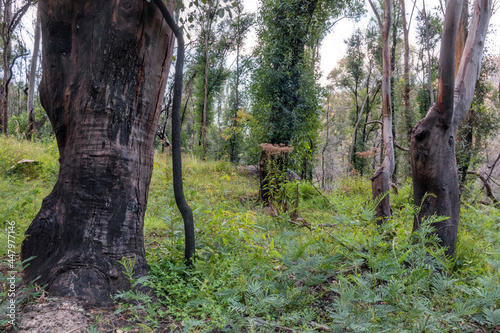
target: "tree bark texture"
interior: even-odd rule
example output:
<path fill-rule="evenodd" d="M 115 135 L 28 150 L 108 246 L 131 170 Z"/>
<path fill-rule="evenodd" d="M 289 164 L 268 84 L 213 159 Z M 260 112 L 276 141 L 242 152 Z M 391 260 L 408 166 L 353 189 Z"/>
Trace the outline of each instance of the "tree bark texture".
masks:
<path fill-rule="evenodd" d="M 457 34 L 462 4 L 462 0 L 450 0 L 447 5 L 440 53 L 438 87 L 438 94 L 436 103 L 432 105 L 425 118 L 420 121 L 413 129 L 411 140 L 411 162 L 415 205 L 422 207 L 414 222 L 414 230 L 418 229 L 423 219 L 435 215 L 449 217 L 442 221 L 435 223 L 436 231 L 441 241 L 441 245 L 447 248 L 447 255 L 453 255 L 457 236 L 460 207 L 459 202 L 458 179 L 455 155 L 455 145 L 454 134 L 451 130 L 451 125 L 454 109 L 453 99 L 455 52 Z"/>
<path fill-rule="evenodd" d="M 383 197 L 376 208 L 376 215 L 379 223 L 391 215 L 392 211 L 390 203 L 389 192 L 391 188 L 391 180 L 395 167 L 395 162 L 393 140 L 391 98 L 391 71 L 389 42 L 392 12 L 391 14 L 392 4 L 390 0 L 385 0 L 384 11 L 384 18 L 382 32 L 382 55 L 383 65 L 382 92 L 382 131 L 384 150 L 384 157 L 381 165 L 371 177 L 372 185 L 372 194 L 374 199 Z"/>
<path fill-rule="evenodd" d="M 409 38 L 409 27 L 407 23 L 406 18 L 405 0 L 400 0 L 402 16 L 402 26 L 404 38 L 404 98 L 404 104 L 405 126 L 405 130 L 407 137 L 408 141 L 410 141 L 410 135 L 412 127 L 411 107 L 410 102 L 410 83 L 409 74 L 410 70 L 409 61 L 410 57 Z"/>
<path fill-rule="evenodd" d="M 34 37 L 34 45 L 30 70 L 28 88 L 27 114 L 27 136 L 30 141 L 35 131 L 34 122 L 35 124 L 34 106 L 35 86 L 36 76 L 36 72 L 38 59 L 40 39 L 40 23 L 38 14 L 37 10 L 37 16 Z"/>
<path fill-rule="evenodd" d="M 462 3 L 460 0 L 448 1 L 441 47 L 440 60 L 438 100 L 430 109 L 426 117 L 419 122 L 412 131 L 411 148 L 411 158 L 414 193 L 414 203 L 422 208 L 414 222 L 414 230 L 418 228 L 423 218 L 435 215 L 449 218 L 435 224 L 437 232 L 443 246 L 447 248 L 447 254 L 453 256 L 457 237 L 460 208 L 458 178 L 455 154 L 455 134 L 458 126 L 463 120 L 471 106 L 476 83 L 480 70 L 483 49 L 491 11 L 491 0 L 476 0 L 473 9 L 473 15 L 466 44 L 461 59 L 455 86 L 455 53 L 456 39 Z"/>
<path fill-rule="evenodd" d="M 201 132 L 200 134 L 202 142 L 202 148 L 203 150 L 202 155 L 204 161 L 207 153 L 206 124 L 206 117 L 208 101 L 208 79 L 210 67 L 210 58 L 208 46 L 209 38 L 211 34 L 212 20 L 212 10 L 211 6 L 212 2 L 210 0 L 208 1 L 207 20 L 207 29 L 205 32 L 204 46 L 205 50 L 205 61 L 204 84 L 204 98 L 202 114 Z"/>
<path fill-rule="evenodd" d="M 2 50 L 3 60 L 3 75 L 2 86 L 0 90 L 0 131 L 7 135 L 8 133 L 8 108 L 9 86 L 11 78 L 11 72 L 10 68 L 11 60 L 11 34 L 12 6 L 12 1 L 5 1 L 3 10 L 3 14 L 1 31 L 3 46 Z"/>
<path fill-rule="evenodd" d="M 422 3 L 422 8 L 423 6 L 422 12 L 425 22 L 425 38 L 427 54 L 428 62 L 427 66 L 428 74 L 428 83 L 427 81 L 430 97 L 430 105 L 434 104 L 433 80 L 432 77 L 432 58 L 430 54 L 429 38 L 429 24 L 426 13 L 425 4 L 425 0 L 423 0 Z"/>
<path fill-rule="evenodd" d="M 459 67 L 465 46 L 468 35 L 468 25 L 469 11 L 468 13 L 469 1 L 467 0 L 463 0 L 461 14 L 457 36 L 457 44 L 455 54 L 455 78 L 458 73 Z"/>
<path fill-rule="evenodd" d="M 39 7 L 43 41 L 43 75 L 40 87 L 41 101 L 55 131 L 60 155 L 59 178 L 52 192 L 44 199 L 41 209 L 26 232 L 27 237 L 22 245 L 21 254 L 23 259 L 36 256 L 25 270 L 25 280 L 31 281 L 40 276 L 38 283 L 46 284 L 50 295 L 81 298 L 91 303 L 107 302 L 116 291 L 130 288 L 128 280 L 122 273 L 123 267 L 116 261 L 124 257 L 136 257 L 135 275 L 140 276 L 147 274 L 149 269 L 144 256 L 143 223 L 153 165 L 153 144 L 172 55 L 174 36 L 156 6 L 141 0 L 84 1 L 40 0 Z"/>
<path fill-rule="evenodd" d="M 468 32 L 468 36 L 460 63 L 459 69 L 455 79 L 454 102 L 455 109 L 452 124 L 452 130 L 455 132 L 466 116 L 471 107 L 475 89 L 475 86 L 480 74 L 483 52 L 489 21 L 492 11 L 492 0 L 476 0 L 473 7 L 472 18 Z"/>

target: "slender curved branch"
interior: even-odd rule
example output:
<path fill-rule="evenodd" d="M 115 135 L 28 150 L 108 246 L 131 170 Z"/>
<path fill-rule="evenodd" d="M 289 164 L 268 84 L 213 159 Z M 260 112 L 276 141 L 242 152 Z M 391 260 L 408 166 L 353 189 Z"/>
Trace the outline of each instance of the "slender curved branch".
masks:
<path fill-rule="evenodd" d="M 365 107 L 367 100 L 369 97 L 369 95 L 367 94 L 363 102 L 361 110 L 358 116 L 357 122 L 356 122 L 353 134 L 352 139 L 351 145 L 349 153 L 349 160 L 348 158 L 349 163 L 347 171 L 348 174 L 350 172 L 350 168 L 351 164 L 350 164 L 352 159 L 354 146 L 355 145 L 356 133 L 362 116 L 364 112 Z"/>
<path fill-rule="evenodd" d="M 378 120 L 371 120 L 373 121 L 369 121 L 365 123 L 365 125 L 374 124 L 378 124 L 382 126 L 383 125 L 382 121 Z"/>
<path fill-rule="evenodd" d="M 493 193 L 493 191 L 486 177 L 483 176 L 480 172 L 468 170 L 467 173 L 473 175 L 477 176 L 482 182 L 486 191 L 487 196 L 492 200 L 494 206 L 498 208 L 500 208 L 500 204 L 498 200 Z"/>
<path fill-rule="evenodd" d="M 401 146 L 394 140 L 393 142 L 395 147 L 403 151 L 405 151 L 409 152 L 410 150 L 411 149 L 407 148 Z"/>
<path fill-rule="evenodd" d="M 169 11 L 162 0 L 151 0 L 160 10 L 167 23 L 176 37 L 177 41 L 177 54 L 175 70 L 174 85 L 174 94 L 172 106 L 172 150 L 173 172 L 173 178 L 174 194 L 177 206 L 183 217 L 186 241 L 185 246 L 185 261 L 188 266 L 192 266 L 195 253 L 194 223 L 192 210 L 185 198 L 183 189 L 182 176 L 181 141 L 181 132 L 180 113 L 182 93 L 184 56 L 184 41 L 182 31 L 173 19 Z"/>
<path fill-rule="evenodd" d="M 378 22 L 379 27 L 382 31 L 383 28 L 383 25 L 381 19 L 381 18 L 374 5 L 372 1 L 370 0 L 368 0 L 371 7 L 375 15 Z"/>
<path fill-rule="evenodd" d="M 35 4 L 37 2 L 31 2 L 29 1 L 21 7 L 17 12 L 15 12 L 13 17 L 8 27 L 8 35 L 10 36 L 16 28 L 17 26 L 20 22 L 30 6 Z"/>
<path fill-rule="evenodd" d="M 491 166 L 489 166 L 490 171 L 488 175 L 487 180 L 489 180 L 490 179 L 494 169 L 496 165 L 500 159 L 500 153 L 494 162 Z"/>
<path fill-rule="evenodd" d="M 9 67 L 9 75 L 6 81 L 6 85 L 5 83 L 4 86 L 9 85 L 11 80 L 13 76 L 13 67 L 15 64 L 15 62 L 20 58 L 29 55 L 29 53 L 24 53 L 22 54 L 17 54 L 12 61 L 12 62 Z"/>

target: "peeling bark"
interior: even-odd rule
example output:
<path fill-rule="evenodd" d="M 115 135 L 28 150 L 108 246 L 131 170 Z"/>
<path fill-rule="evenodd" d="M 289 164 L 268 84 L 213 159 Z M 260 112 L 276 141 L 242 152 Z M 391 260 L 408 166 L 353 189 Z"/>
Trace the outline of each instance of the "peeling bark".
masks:
<path fill-rule="evenodd" d="M 407 139 L 409 140 L 412 127 L 410 97 L 410 83 L 409 74 L 410 70 L 409 63 L 410 54 L 409 41 L 409 33 L 408 31 L 409 27 L 406 21 L 405 0 L 400 0 L 402 15 L 402 24 L 404 39 L 404 102 L 404 110 L 406 125 L 405 123 Z"/>
<path fill-rule="evenodd" d="M 425 22 L 425 32 L 426 36 L 425 38 L 427 54 L 428 62 L 428 68 L 427 66 L 428 74 L 428 83 L 427 81 L 430 97 L 430 105 L 434 104 L 433 80 L 432 77 L 432 58 L 430 54 L 429 37 L 429 25 L 426 12 L 425 5 L 425 0 L 423 0 L 422 3 L 423 7 L 422 12 Z"/>
<path fill-rule="evenodd" d="M 468 20 L 469 14 L 468 10 L 469 0 L 463 0 L 462 8 L 458 31 L 457 39 L 457 43 L 455 55 L 455 78 L 458 73 L 459 67 L 467 39 L 468 35 Z"/>
<path fill-rule="evenodd" d="M 35 124 L 34 105 L 35 86 L 36 76 L 36 72 L 38 60 L 40 39 L 40 23 L 38 13 L 37 9 L 37 16 L 34 37 L 34 45 L 29 78 L 28 91 L 27 114 L 27 136 L 30 141 L 36 130 Z"/>
<path fill-rule="evenodd" d="M 460 209 L 458 178 L 455 154 L 455 135 L 458 125 L 464 118 L 471 105 L 477 78 L 479 73 L 485 37 L 491 11 L 491 0 L 476 0 L 468 38 L 461 61 L 455 84 L 455 51 L 457 34 L 462 4 L 462 0 L 454 0 L 448 2 L 441 46 L 439 68 L 439 85 L 437 101 L 430 109 L 425 118 L 420 121 L 413 129 L 411 141 L 411 161 L 414 191 L 414 203 L 421 208 L 419 215 L 415 218 L 413 230 L 418 229 L 423 219 L 435 215 L 447 217 L 445 220 L 435 223 L 436 232 L 441 241 L 441 245 L 447 248 L 446 252 L 448 256 L 453 256 L 456 244 Z"/>
<path fill-rule="evenodd" d="M 50 295 L 79 298 L 91 303 L 110 302 L 110 296 L 120 290 L 129 289 L 129 282 L 122 272 L 123 268 L 117 261 L 123 257 L 136 257 L 135 274 L 141 277 L 150 271 L 144 257 L 143 223 L 153 165 L 153 144 L 172 55 L 173 35 L 156 7 L 143 0 L 82 1 L 42 0 L 39 4 L 43 41 L 43 75 L 40 87 L 41 101 L 55 131 L 60 157 L 59 178 L 52 192 L 44 199 L 41 209 L 26 232 L 27 237 L 21 247 L 22 260 L 35 256 L 23 273 L 26 281 L 32 281 L 39 276 L 38 283 L 46 284 Z"/>
<path fill-rule="evenodd" d="M 391 188 L 391 179 L 395 169 L 395 162 L 393 141 L 392 120 L 391 95 L 391 71 L 389 42 L 392 11 L 392 4 L 390 0 L 385 0 L 384 11 L 384 19 L 382 29 L 382 53 L 383 67 L 382 90 L 382 131 L 384 150 L 383 161 L 381 165 L 370 178 L 372 182 L 372 194 L 374 199 L 381 198 L 376 208 L 376 215 L 378 223 L 382 223 L 384 220 L 392 215 L 392 211 L 390 203 L 389 192 Z M 377 14 L 379 25 L 381 21 Z M 372 6 L 374 11 L 376 9 Z"/>
<path fill-rule="evenodd" d="M 3 11 L 3 17 L 1 30 L 1 34 L 3 45 L 2 49 L 3 65 L 3 76 L 2 85 L 0 88 L 0 131 L 7 135 L 8 135 L 8 120 L 9 122 L 8 109 L 9 87 L 11 76 L 10 68 L 12 48 L 11 45 L 11 32 L 10 27 L 12 16 L 12 1 L 5 1 Z"/>

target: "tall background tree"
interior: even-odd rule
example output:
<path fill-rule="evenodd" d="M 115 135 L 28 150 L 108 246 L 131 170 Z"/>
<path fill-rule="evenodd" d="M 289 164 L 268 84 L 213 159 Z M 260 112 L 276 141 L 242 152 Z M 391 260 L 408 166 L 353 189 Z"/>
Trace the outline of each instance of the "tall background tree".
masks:
<path fill-rule="evenodd" d="M 391 188 L 391 182 L 395 167 L 393 127 L 393 121 L 391 95 L 391 65 L 390 61 L 391 57 L 389 46 L 390 31 L 392 22 L 392 4 L 391 0 L 384 0 L 384 17 L 383 22 L 377 11 L 373 4 L 370 0 L 370 3 L 375 14 L 380 27 L 382 31 L 382 63 L 383 61 L 382 72 L 383 72 L 381 85 L 382 97 L 382 131 L 384 155 L 383 161 L 381 165 L 371 177 L 372 185 L 372 194 L 374 199 L 381 199 L 376 209 L 377 219 L 378 217 L 380 222 L 390 216 L 392 213 L 389 196 L 389 192 Z"/>
<path fill-rule="evenodd" d="M 225 117 L 227 125 L 224 129 L 224 138 L 227 142 L 227 148 L 229 159 L 232 163 L 238 163 L 243 146 L 243 123 L 247 117 L 247 113 L 244 108 L 245 94 L 243 94 L 242 84 L 246 83 L 250 67 L 250 60 L 248 56 L 242 55 L 242 49 L 244 45 L 245 38 L 254 22 L 254 16 L 244 12 L 241 1 L 236 4 L 234 18 L 231 24 L 231 28 L 235 31 L 233 47 L 236 53 L 234 63 L 234 69 L 230 75 L 231 82 L 229 85 L 229 93 L 228 95 L 229 103 Z"/>
<path fill-rule="evenodd" d="M 40 36 L 40 23 L 37 9 L 37 13 L 35 25 L 34 39 L 32 57 L 29 75 L 28 86 L 27 116 L 27 138 L 31 140 L 32 136 L 34 135 L 36 130 L 35 125 L 35 116 L 34 107 L 35 91 L 36 87 L 35 87 L 37 68 L 39 54 Z"/>
<path fill-rule="evenodd" d="M 9 131 L 9 111 L 8 107 L 9 103 L 9 89 L 13 74 L 12 68 L 15 64 L 16 60 L 21 57 L 27 55 L 26 51 L 22 43 L 14 43 L 15 38 L 19 24 L 30 6 L 33 4 L 30 0 L 18 3 L 13 0 L 7 0 L 2 2 L 2 19 L 0 32 L 2 41 L 3 78 L 0 88 L 0 131 L 7 135 Z"/>
<path fill-rule="evenodd" d="M 283 153 L 278 159 L 278 168 L 284 171 L 289 167 L 288 154 L 290 147 L 282 151 L 278 146 L 293 147 L 295 167 L 307 178 L 312 178 L 311 160 L 317 145 L 317 134 L 320 113 L 319 104 L 320 89 L 316 81 L 315 65 L 316 55 L 315 50 L 323 35 L 327 23 L 349 12 L 360 11 L 355 2 L 336 2 L 316 0 L 303 1 L 295 0 L 281 1 L 267 0 L 262 3 L 260 11 L 259 46 L 255 51 L 257 64 L 253 76 L 252 93 L 253 97 L 252 114 L 255 119 L 253 130 L 257 143 L 265 143 L 273 145 L 263 149 L 261 156 L 261 198 L 265 203 L 269 199 L 267 170 L 263 167 L 278 151 Z"/>

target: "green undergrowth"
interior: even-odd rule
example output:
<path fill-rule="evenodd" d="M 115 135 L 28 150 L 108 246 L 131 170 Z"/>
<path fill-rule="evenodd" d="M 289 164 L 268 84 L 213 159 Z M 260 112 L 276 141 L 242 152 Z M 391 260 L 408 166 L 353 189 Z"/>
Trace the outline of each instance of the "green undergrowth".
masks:
<path fill-rule="evenodd" d="M 58 169 L 58 151 L 55 141 L 32 143 L 22 140 L 18 140 L 12 137 L 6 138 L 3 134 L 0 138 L 0 227 L 1 231 L 14 224 L 14 236 L 16 244 L 16 253 L 19 253 L 20 245 L 24 237 L 24 233 L 40 208 L 42 199 L 49 194 L 57 179 Z M 0 236 L 0 244 L 8 244 L 7 234 L 2 232 Z M 0 246 L 0 256 L 4 257 L 7 253 L 7 246 Z M 35 162 L 25 165 L 16 165 L 23 160 L 30 160 Z"/>
<path fill-rule="evenodd" d="M 182 220 L 176 209 L 171 188 L 169 156 L 157 156 L 154 178 L 162 181 L 152 183 L 151 200 L 161 203 L 148 210 L 146 225 L 149 234 L 147 250 L 152 276 L 152 283 L 166 312 L 182 323 L 186 331 L 199 332 L 221 331 L 238 332 L 265 332 L 284 331 L 311 332 L 325 330 L 336 332 L 398 332 L 491 331 L 500 326 L 500 276 L 499 269 L 500 213 L 495 208 L 463 205 L 456 259 L 446 259 L 432 232 L 431 221 L 417 233 L 412 234 L 413 217 L 419 208 L 413 206 L 411 182 L 401 184 L 397 195 L 391 193 L 394 215 L 384 226 L 378 226 L 373 219 L 374 209 L 369 181 L 362 178 L 340 179 L 332 191 L 325 193 L 310 183 L 300 183 L 297 188 L 300 194 L 299 214 L 306 224 L 289 222 L 289 216 L 274 217 L 258 201 L 258 180 L 241 174 L 225 162 L 203 162 L 186 155 L 184 183 L 188 199 L 195 213 L 197 237 L 197 260 L 194 270 L 183 266 L 183 233 Z"/>
<path fill-rule="evenodd" d="M 455 259 L 446 259 L 432 232 L 432 224 L 438 217 L 431 219 L 418 232 L 412 233 L 413 217 L 419 208 L 413 206 L 410 181 L 400 185 L 398 194 L 391 193 L 393 216 L 382 226 L 377 225 L 373 217 L 374 208 L 369 181 L 359 177 L 339 180 L 331 191 L 326 192 L 309 183 L 292 184 L 300 193 L 298 212 L 301 219 L 293 220 L 285 213 L 278 216 L 258 202 L 258 180 L 239 171 L 235 166 L 223 161 L 201 161 L 189 155 L 184 156 L 184 185 L 187 199 L 194 211 L 197 247 L 195 268 L 186 268 L 183 263 L 183 223 L 173 197 L 170 155 L 157 153 L 155 161 L 145 221 L 146 255 L 151 268 L 151 277 L 134 281 L 130 259 L 122 261 L 133 286 L 148 285 L 155 291 L 155 297 L 138 290 L 120 293 L 114 296 L 118 306 L 117 315 L 128 316 L 129 326 L 121 329 L 162 332 L 177 328 L 185 332 L 491 332 L 500 328 L 500 213 L 496 208 L 463 204 Z M 30 144 L 0 138 L 0 194 L 3 204 L 0 208 L 5 220 L 16 221 L 19 240 L 54 183 L 57 170 L 57 153 L 54 142 Z M 35 176 L 3 174 L 21 158 L 40 159 L 42 170 Z M 6 147 L 6 143 L 16 145 L 15 153 Z"/>

